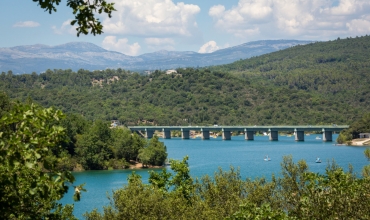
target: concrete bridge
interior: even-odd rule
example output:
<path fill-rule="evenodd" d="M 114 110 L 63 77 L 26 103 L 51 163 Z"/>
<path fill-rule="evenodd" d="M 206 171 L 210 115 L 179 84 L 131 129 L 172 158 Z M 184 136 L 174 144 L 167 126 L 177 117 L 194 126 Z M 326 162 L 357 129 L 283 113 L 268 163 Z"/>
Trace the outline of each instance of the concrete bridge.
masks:
<path fill-rule="evenodd" d="M 257 132 L 265 132 L 269 134 L 269 139 L 272 141 L 278 141 L 278 131 L 289 132 L 295 132 L 295 141 L 304 141 L 304 132 L 322 132 L 323 135 L 322 140 L 325 141 L 332 141 L 332 136 L 333 132 L 338 132 L 349 127 L 348 125 L 338 125 L 332 124 L 334 125 L 308 126 L 215 126 L 149 126 L 135 126 L 127 127 L 132 131 L 138 131 L 145 132 L 145 138 L 152 138 L 155 131 L 163 132 L 163 138 L 167 139 L 171 139 L 171 131 L 181 131 L 183 139 L 190 139 L 190 131 L 200 131 L 202 134 L 202 138 L 206 140 L 210 138 L 210 131 L 222 132 L 222 140 L 231 140 L 232 132 L 244 132 L 246 140 L 254 140 L 254 134 Z"/>

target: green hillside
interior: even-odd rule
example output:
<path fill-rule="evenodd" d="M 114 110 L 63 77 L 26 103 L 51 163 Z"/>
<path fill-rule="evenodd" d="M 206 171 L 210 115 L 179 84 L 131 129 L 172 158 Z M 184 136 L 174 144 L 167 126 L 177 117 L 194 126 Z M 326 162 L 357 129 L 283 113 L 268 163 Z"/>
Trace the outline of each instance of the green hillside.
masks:
<path fill-rule="evenodd" d="M 238 61 L 227 65 L 211 67 L 212 71 L 221 71 L 230 72 L 243 77 L 251 78 L 259 84 L 267 83 L 270 85 L 305 91 L 318 94 L 322 97 L 332 99 L 349 104 L 353 107 L 359 107 L 363 108 L 369 106 L 370 102 L 370 88 L 369 84 L 370 80 L 370 36 L 356 37 L 357 38 L 338 39 L 333 41 L 312 43 L 304 46 L 297 46 L 284 50 L 245 60 Z"/>
<path fill-rule="evenodd" d="M 0 90 L 4 91 L 13 99 L 25 100 L 29 97 L 44 106 L 55 106 L 68 113 L 79 113 L 93 120 L 100 119 L 107 120 L 118 119 L 127 125 L 140 124 L 150 124 L 185 125 L 189 124 L 260 125 L 269 124 L 273 125 L 286 124 L 348 124 L 355 119 L 361 117 L 364 112 L 370 111 L 370 86 L 370 59 L 369 55 L 370 36 L 309 44 L 225 65 L 212 67 L 208 69 L 177 69 L 178 73 L 168 74 L 160 71 L 144 76 L 119 69 L 115 70 L 93 71 L 81 70 L 75 73 L 70 70 L 48 70 L 42 74 L 14 75 L 10 73 L 2 73 L 0 77 Z"/>

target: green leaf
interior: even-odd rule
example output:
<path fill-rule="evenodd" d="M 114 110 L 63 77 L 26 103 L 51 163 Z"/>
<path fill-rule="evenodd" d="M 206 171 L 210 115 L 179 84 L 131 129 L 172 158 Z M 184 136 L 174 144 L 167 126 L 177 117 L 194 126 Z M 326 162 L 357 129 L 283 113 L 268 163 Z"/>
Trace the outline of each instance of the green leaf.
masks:
<path fill-rule="evenodd" d="M 31 195 L 35 195 L 37 191 L 37 189 L 35 188 L 31 188 L 29 191 L 29 192 Z"/>
<path fill-rule="evenodd" d="M 35 164 L 30 162 L 26 162 L 25 165 L 27 167 L 31 169 L 34 168 Z"/>

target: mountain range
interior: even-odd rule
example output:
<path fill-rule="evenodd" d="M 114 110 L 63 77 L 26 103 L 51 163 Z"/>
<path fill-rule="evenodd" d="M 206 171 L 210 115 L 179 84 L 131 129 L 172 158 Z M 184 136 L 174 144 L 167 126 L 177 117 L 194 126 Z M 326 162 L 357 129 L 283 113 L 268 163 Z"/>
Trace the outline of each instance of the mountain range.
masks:
<path fill-rule="evenodd" d="M 138 56 L 130 56 L 117 52 L 104 49 L 94 44 L 85 42 L 75 42 L 54 46 L 49 46 L 40 44 L 5 48 L 0 48 L 0 72 L 6 72 L 10 70 L 15 74 L 19 74 L 35 72 L 38 73 L 43 72 L 48 69 L 71 69 L 75 71 L 79 69 L 96 70 L 101 70 L 109 68 L 114 69 L 120 68 L 133 71 L 140 71 L 160 69 L 172 69 L 182 67 L 201 67 L 225 64 L 233 62 L 237 60 L 244 59 L 269 53 L 288 48 L 293 46 L 311 43 L 311 41 L 287 40 L 262 40 L 247 43 L 236 46 L 218 50 L 211 53 L 200 53 L 189 51 L 169 51 L 163 50 Z"/>

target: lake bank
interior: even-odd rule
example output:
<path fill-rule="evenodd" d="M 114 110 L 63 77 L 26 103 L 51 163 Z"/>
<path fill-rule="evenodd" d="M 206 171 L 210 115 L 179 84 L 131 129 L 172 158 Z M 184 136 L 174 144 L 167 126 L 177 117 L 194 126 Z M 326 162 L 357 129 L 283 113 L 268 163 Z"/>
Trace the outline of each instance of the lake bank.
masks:
<path fill-rule="evenodd" d="M 370 146 L 370 138 L 359 138 L 357 139 L 353 139 L 353 140 L 349 142 L 349 146 Z"/>

